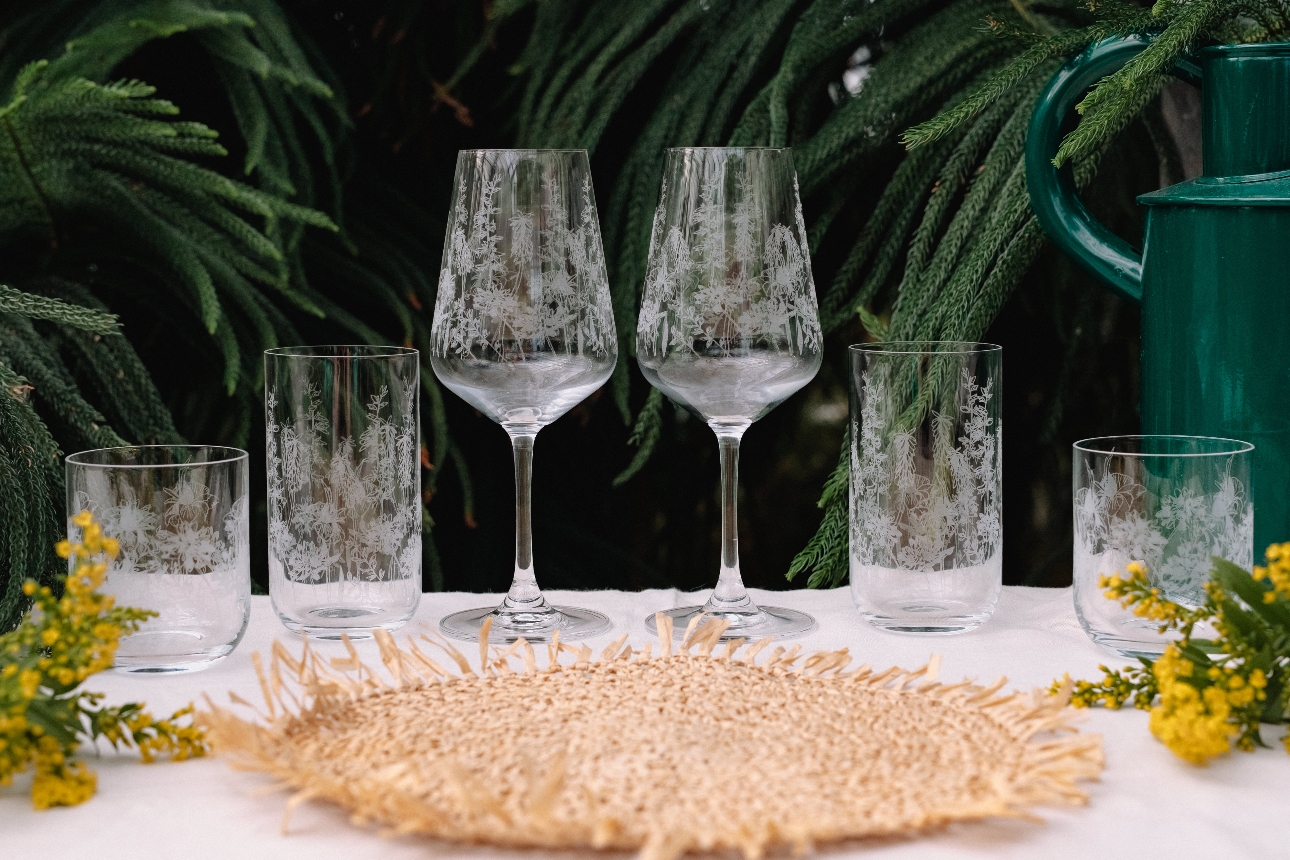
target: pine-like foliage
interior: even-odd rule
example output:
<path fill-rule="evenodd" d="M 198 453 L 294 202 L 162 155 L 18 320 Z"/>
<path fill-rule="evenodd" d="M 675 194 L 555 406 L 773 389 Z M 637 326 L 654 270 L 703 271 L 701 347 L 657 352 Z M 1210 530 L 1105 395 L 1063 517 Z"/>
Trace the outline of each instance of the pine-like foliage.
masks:
<path fill-rule="evenodd" d="M 404 276 L 416 283 L 426 265 L 407 263 L 409 251 L 381 248 L 382 233 L 358 222 L 341 235 L 348 120 L 343 100 L 279 5 L 267 0 L 59 0 L 0 15 L 0 78 L 0 241 L 17 261 L 5 268 L 22 290 L 0 289 L 0 372 L 6 392 L 0 404 L 0 484 L 10 502 L 0 504 L 4 538 L 0 547 L 0 630 L 13 625 L 24 605 L 19 585 L 28 576 L 49 584 L 61 565 L 48 549 L 64 530 L 62 452 L 121 444 L 183 441 L 146 368 L 90 287 L 56 275 L 75 268 L 149 308 L 170 327 L 204 332 L 222 359 L 219 392 L 192 391 L 205 411 L 225 414 L 223 440 L 244 446 L 258 418 L 263 349 L 303 341 L 298 326 L 322 319 L 364 341 L 391 341 L 373 326 L 369 292 L 376 289 L 387 311 L 410 322 Z M 177 119 L 180 109 L 140 80 L 111 80 L 116 68 L 146 45 L 181 34 L 196 40 L 227 98 L 245 154 L 240 171 L 254 186 L 212 169 L 228 154 L 214 129 Z M 430 410 L 434 451 L 450 458 L 442 408 Z M 387 286 L 373 257 L 397 271 L 398 292 Z M 309 270 L 345 274 L 344 278 L 308 280 Z M 338 293 L 365 310 L 355 314 L 336 302 Z M 178 360 L 198 370 L 195 347 Z M 430 540 L 431 582 L 439 581 Z"/>
<path fill-rule="evenodd" d="M 325 336 L 424 345 L 448 183 L 415 190 L 360 150 L 352 116 L 374 124 L 387 153 L 444 132 L 429 120 L 445 105 L 454 129 L 481 122 L 497 133 L 474 144 L 592 149 L 621 346 L 612 395 L 637 448 L 619 484 L 643 468 L 668 427 L 672 410 L 631 371 L 638 294 L 666 146 L 731 144 L 793 146 L 804 196 L 823 321 L 835 342 L 867 336 L 972 339 L 983 334 L 1043 244 L 1028 206 L 1021 156 L 1033 96 L 1063 60 L 1107 35 L 1153 32 L 1155 45 L 1093 91 L 1058 156 L 1086 183 L 1125 125 L 1141 115 L 1173 60 L 1200 42 L 1280 38 L 1288 26 L 1284 7 L 1268 0 L 1164 0 L 1149 8 L 1114 0 L 1038 3 L 1013 0 L 480 0 L 392 0 L 365 10 L 325 55 L 299 22 L 343 17 L 304 0 L 48 0 L 0 9 L 0 282 L 0 339 L 0 493 L 25 504 L 0 503 L 0 630 L 15 620 L 23 577 L 49 581 L 60 567 L 48 550 L 63 527 L 61 452 L 110 444 L 179 440 L 176 425 L 236 446 L 256 437 L 262 349 Z M 179 38 L 188 53 L 170 62 L 220 95 L 228 121 L 203 125 L 122 68 Z M 810 572 L 810 585 L 838 583 L 846 572 L 846 457 L 823 489 L 823 525 L 788 573 Z M 456 472 L 469 523 L 473 492 L 464 457 L 449 431 L 444 397 L 427 368 L 424 449 L 428 493 L 446 467 Z M 170 362 L 154 344 L 158 332 L 121 330 L 103 299 L 145 309 L 183 353 Z M 175 363 L 194 376 L 185 397 L 165 401 L 152 380 L 175 377 Z M 456 73 L 443 76 L 442 44 L 471 40 Z M 430 583 L 442 584 L 432 540 L 425 540 Z M 479 79 L 496 101 L 463 101 Z M 341 78 L 363 89 L 351 110 Z"/>
<path fill-rule="evenodd" d="M 835 262 L 815 271 L 825 331 L 838 333 L 857 320 L 874 339 L 979 340 L 1038 253 L 1044 237 L 1029 207 L 1023 164 L 1024 137 L 1036 94 L 1064 59 L 1109 36 L 1153 33 L 1153 45 L 1093 90 L 1079 107 L 1084 119 L 1062 144 L 1057 163 L 1073 163 L 1079 187 L 1088 184 L 1104 151 L 1153 98 L 1173 61 L 1205 40 L 1244 41 L 1278 38 L 1288 26 L 1281 3 L 1220 0 L 1162 0 L 1150 9 L 1114 0 L 1048 3 L 911 0 L 651 0 L 625 7 L 613 0 L 496 3 L 489 39 L 524 8 L 533 6 L 528 41 L 513 68 L 521 84 L 514 108 L 519 145 L 596 148 L 617 125 L 629 126 L 635 141 L 611 177 L 609 201 L 602 214 L 623 355 L 634 354 L 634 320 L 665 147 L 699 145 L 793 146 L 814 257 Z M 808 570 L 810 586 L 840 584 L 847 571 L 847 457 L 843 454 L 821 497 L 823 524 L 789 569 L 789 578 Z M 636 456 L 617 482 L 626 481 L 646 463 L 663 430 L 662 396 L 651 390 L 635 417 Z M 620 362 L 613 389 L 620 410 L 627 416 L 632 392 L 627 362 Z M 862 75 L 850 92 L 837 85 L 848 56 Z M 841 216 L 859 209 L 869 212 L 858 228 Z M 909 150 L 891 166 L 896 142 Z M 874 201 L 865 195 L 873 186 L 884 188 Z"/>
<path fill-rule="evenodd" d="M 43 293 L 29 293 L 0 285 L 0 423 L 0 492 L 7 501 L 0 505 L 0 565 L 51 586 L 62 564 L 51 547 L 65 536 L 63 464 L 59 447 L 50 430 L 51 425 L 65 444 L 81 449 L 127 444 L 99 410 L 81 397 L 73 367 L 99 377 L 97 381 L 112 393 L 106 404 L 117 426 L 140 442 L 163 443 L 178 440 L 170 418 L 132 348 L 119 331 L 115 317 L 95 307 L 97 303 L 79 287 L 52 278 L 38 283 Z M 0 581 L 0 627 L 8 628 L 26 606 L 21 586 L 24 577 L 11 575 Z"/>

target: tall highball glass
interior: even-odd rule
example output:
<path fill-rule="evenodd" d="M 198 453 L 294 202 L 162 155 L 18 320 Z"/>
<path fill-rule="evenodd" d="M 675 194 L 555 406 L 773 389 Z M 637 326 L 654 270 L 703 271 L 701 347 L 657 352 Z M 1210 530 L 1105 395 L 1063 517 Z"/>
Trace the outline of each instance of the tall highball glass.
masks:
<path fill-rule="evenodd" d="M 419 353 L 412 348 L 363 346 L 284 347 L 265 352 L 266 450 L 270 597 L 278 616 L 288 629 L 324 639 L 368 637 L 375 628 L 397 629 L 413 616 L 421 596 L 422 560 L 419 449 Z"/>
<path fill-rule="evenodd" d="M 757 605 L 744 588 L 739 567 L 737 519 L 738 458 L 740 441 L 747 428 L 809 382 L 820 368 L 822 339 L 805 230 L 791 149 L 748 148 L 672 148 L 667 154 L 658 207 L 654 219 L 637 338 L 637 357 L 643 374 L 653 386 L 706 422 L 716 434 L 720 446 L 722 531 L 720 566 L 715 590 L 706 605 L 667 610 L 680 637 L 691 619 L 701 613 L 730 620 L 726 637 L 794 636 L 812 629 L 815 620 L 800 611 Z M 655 631 L 653 615 L 645 624 Z"/>
<path fill-rule="evenodd" d="M 107 536 L 119 540 L 120 552 L 109 563 L 103 592 L 114 596 L 116 604 L 157 612 L 134 633 L 122 639 L 113 662 L 118 672 L 155 673 L 190 671 L 206 668 L 231 653 L 244 635 L 250 612 L 250 577 L 248 499 L 248 454 L 240 449 L 194 445 L 159 445 L 99 449 L 72 454 L 66 460 L 66 492 L 69 540 L 79 542 L 83 531 L 74 521 L 83 510 L 92 513 Z"/>
<path fill-rule="evenodd" d="M 981 625 L 992 615 L 1002 589 L 1002 496 L 1001 347 L 990 344 L 963 342 L 887 342 L 851 346 L 850 511 L 850 581 L 853 599 L 865 620 L 891 632 L 941 634 L 965 632 Z"/>
<path fill-rule="evenodd" d="M 1167 600 L 1193 607 L 1205 601 L 1204 589 L 1215 555 L 1249 570 L 1254 560 L 1254 509 L 1250 498 L 1254 445 L 1231 439 L 1168 435 L 1098 437 L 1077 442 L 1073 447 L 1074 603 L 1081 625 L 1095 642 L 1128 657 L 1158 657 L 1176 633 L 1159 633 L 1160 622 L 1138 617 L 1104 594 L 1097 584 L 1100 576 L 1123 575 L 1129 562 L 1144 563 L 1149 578 Z"/>
<path fill-rule="evenodd" d="M 618 361 L 616 335 L 588 157 L 586 150 L 468 150 L 459 153 L 432 328 L 432 368 L 442 384 L 505 428 L 512 442 L 516 481 L 516 547 L 512 585 L 501 605 L 458 612 L 441 620 L 444 634 L 473 641 L 485 619 L 492 618 L 490 640 L 548 641 L 557 631 L 564 640 L 593 636 L 610 628 L 608 618 L 594 611 L 548 604 L 537 585 L 532 555 L 531 518 L 532 456 L 537 433 L 605 384 Z"/>

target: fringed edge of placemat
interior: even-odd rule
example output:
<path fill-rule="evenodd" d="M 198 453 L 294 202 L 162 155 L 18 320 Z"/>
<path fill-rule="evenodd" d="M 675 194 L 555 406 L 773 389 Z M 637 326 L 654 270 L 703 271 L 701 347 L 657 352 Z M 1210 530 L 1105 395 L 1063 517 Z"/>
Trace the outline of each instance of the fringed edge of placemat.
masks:
<path fill-rule="evenodd" d="M 800 645 L 774 647 L 761 663 L 755 661 L 773 641 L 730 639 L 715 653 L 728 621 L 692 619 L 680 646 L 673 650 L 672 618 L 658 614 L 659 651 L 654 655 L 652 643 L 634 651 L 625 633 L 594 658 L 591 647 L 560 642 L 558 634 L 545 646 L 547 665 L 540 668 L 534 646 L 521 638 L 503 648 L 489 645 L 487 619 L 479 637 L 480 671 L 475 671 L 464 654 L 446 640 L 423 635 L 419 638 L 439 648 L 457 670 L 449 669 L 420 649 L 411 635 L 402 649 L 387 630 L 373 631 L 381 660 L 393 680 L 388 682 L 362 661 L 348 637 L 341 639 L 349 656 L 324 660 L 305 639 L 299 660 L 276 640 L 267 670 L 258 652 L 252 654 L 264 701 L 264 710 L 230 691 L 230 702 L 252 710 L 259 720 L 246 720 L 206 698 L 207 709 L 196 714 L 215 753 L 228 759 L 233 769 L 266 773 L 278 781 L 262 791 L 291 791 L 281 827 L 285 835 L 293 809 L 310 800 L 330 801 L 348 810 L 355 826 L 379 825 L 383 836 L 416 834 L 460 842 L 482 842 L 516 848 L 640 850 L 639 860 L 672 860 L 685 852 L 737 847 L 748 860 L 760 859 L 768 848 L 782 843 L 802 854 L 817 844 L 858 838 L 850 832 L 802 831 L 783 825 L 706 844 L 654 832 L 643 845 L 621 841 L 613 820 L 600 821 L 590 828 L 576 828 L 549 815 L 564 784 L 563 762 L 557 761 L 526 801 L 521 821 L 468 772 L 446 758 L 440 764 L 447 782 L 456 786 L 459 800 L 478 814 L 467 826 L 414 795 L 418 774 L 408 764 L 391 765 L 368 780 L 342 783 L 276 754 L 277 740 L 329 704 L 440 684 L 459 683 L 505 675 L 585 671 L 617 661 L 685 659 L 727 660 L 781 677 L 827 679 L 895 693 L 930 696 L 990 719 L 1023 745 L 1023 757 L 1014 779 L 995 782 L 993 798 L 927 812 L 920 821 L 887 833 L 870 831 L 860 838 L 922 831 L 952 823 L 1000 816 L 1044 822 L 1028 810 L 1038 805 L 1085 805 L 1089 799 L 1077 782 L 1098 779 L 1105 764 L 1100 735 L 1078 734 L 1071 721 L 1070 681 L 1056 695 L 1043 692 L 1001 694 L 1006 678 L 984 687 L 971 680 L 949 685 L 938 683 L 939 654 L 914 671 L 893 667 L 876 673 L 868 663 L 848 672 L 852 659 L 847 649 L 802 654 Z M 480 833 L 480 814 L 499 825 Z"/>

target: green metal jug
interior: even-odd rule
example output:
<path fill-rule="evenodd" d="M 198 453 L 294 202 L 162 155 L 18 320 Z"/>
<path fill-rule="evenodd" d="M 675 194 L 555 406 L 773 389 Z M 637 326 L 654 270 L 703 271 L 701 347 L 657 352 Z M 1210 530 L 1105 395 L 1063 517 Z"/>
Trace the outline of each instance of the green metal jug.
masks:
<path fill-rule="evenodd" d="M 1055 169 L 1051 162 L 1061 138 L 1060 124 L 1087 89 L 1144 49 L 1150 41 L 1129 37 L 1099 42 L 1060 70 L 1040 95 L 1028 130 L 1026 175 L 1033 208 L 1045 232 L 1068 254 L 1115 291 L 1142 304 L 1141 432 L 1230 437 L 1254 443 L 1255 558 L 1270 542 L 1290 540 L 1290 44 L 1223 45 L 1199 50 L 1196 62 L 1179 63 L 1173 73 L 1201 85 L 1203 176 L 1137 198 L 1147 207 L 1144 246 L 1140 254 L 1096 221 L 1077 197 L 1069 168 Z"/>

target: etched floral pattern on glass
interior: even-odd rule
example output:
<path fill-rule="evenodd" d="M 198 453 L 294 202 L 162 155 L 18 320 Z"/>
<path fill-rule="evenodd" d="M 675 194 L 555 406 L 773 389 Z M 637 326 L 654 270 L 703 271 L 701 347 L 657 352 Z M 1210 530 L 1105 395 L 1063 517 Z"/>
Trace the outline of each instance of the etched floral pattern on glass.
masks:
<path fill-rule="evenodd" d="M 1131 561 L 1145 564 L 1150 581 L 1171 601 L 1193 606 L 1202 602 L 1213 558 L 1217 555 L 1249 570 L 1253 562 L 1253 508 L 1250 495 L 1252 446 L 1240 441 L 1186 436 L 1127 436 L 1085 440 L 1075 444 L 1073 459 L 1074 592 L 1077 613 L 1083 626 L 1095 641 L 1129 656 L 1160 654 L 1168 637 L 1158 632 L 1158 622 L 1140 618 L 1104 597 L 1096 582 L 1100 576 L 1122 574 Z"/>
<path fill-rule="evenodd" d="M 721 459 L 722 550 L 715 590 L 706 604 L 665 610 L 673 620 L 673 633 L 682 636 L 689 620 L 701 613 L 729 620 L 726 637 L 795 636 L 812 629 L 813 618 L 794 609 L 757 605 L 748 594 L 739 572 L 737 515 L 738 453 L 742 436 L 749 427 L 811 381 L 821 365 L 822 335 L 792 150 L 750 147 L 669 149 L 653 224 L 637 329 L 637 360 L 649 383 L 708 424 L 717 436 Z M 650 615 L 646 626 L 653 631 L 657 621 Z"/>
<path fill-rule="evenodd" d="M 318 635 L 360 634 L 374 627 L 398 626 L 410 616 L 419 598 L 422 560 L 418 426 L 418 360 L 416 350 L 379 347 L 321 347 L 276 350 L 266 354 L 266 450 L 270 593 L 286 625 Z"/>
<path fill-rule="evenodd" d="M 748 150 L 702 166 L 702 179 L 671 190 L 665 174 L 652 227 L 647 275 L 638 320 L 638 352 L 660 356 L 675 348 L 731 350 L 765 344 L 792 357 L 817 352 L 822 337 L 812 282 L 806 232 L 794 173 L 791 220 L 776 217 L 787 201 L 758 174 L 764 172 L 760 151 Z"/>
<path fill-rule="evenodd" d="M 456 612 L 440 620 L 443 633 L 474 641 L 486 620 L 495 641 L 569 639 L 596 635 L 609 627 L 608 618 L 591 610 L 550 605 L 537 585 L 531 542 L 531 464 L 537 433 L 592 394 L 608 380 L 617 362 L 617 338 L 587 151 L 583 150 L 466 150 L 459 153 L 432 328 L 431 365 L 438 379 L 449 389 L 503 427 L 512 440 L 516 480 L 516 554 L 511 586 L 501 605 Z"/>
<path fill-rule="evenodd" d="M 138 446 L 76 453 L 67 459 L 68 537 L 77 541 L 80 529 L 71 520 L 79 511 L 90 510 L 107 535 L 119 541 L 119 554 L 109 561 L 104 591 L 115 596 L 117 603 L 151 610 L 159 614 L 122 642 L 115 661 L 119 670 L 150 672 L 184 671 L 206 667 L 231 652 L 241 637 L 249 616 L 250 578 L 247 455 L 241 450 L 201 446 Z"/>
<path fill-rule="evenodd" d="M 617 351 L 608 281 L 589 171 L 577 169 L 575 152 L 544 152 L 527 159 L 525 150 L 463 151 L 444 252 L 432 328 L 433 353 L 467 360 L 489 353 L 503 355 L 542 350 L 545 343 L 559 343 L 563 353 L 600 358 Z"/>
<path fill-rule="evenodd" d="M 858 607 L 871 623 L 900 632 L 960 632 L 977 626 L 989 617 L 998 598 L 1002 574 L 1002 491 L 1001 350 L 989 344 L 913 342 L 863 345 L 851 349 L 853 377 L 850 461 L 850 526 L 851 588 Z"/>

